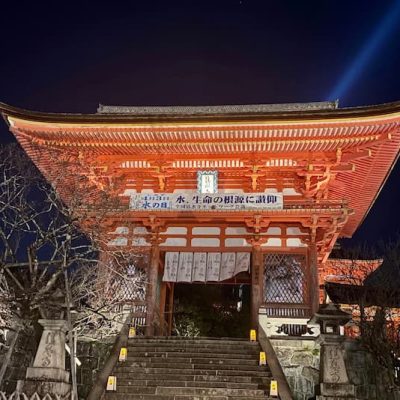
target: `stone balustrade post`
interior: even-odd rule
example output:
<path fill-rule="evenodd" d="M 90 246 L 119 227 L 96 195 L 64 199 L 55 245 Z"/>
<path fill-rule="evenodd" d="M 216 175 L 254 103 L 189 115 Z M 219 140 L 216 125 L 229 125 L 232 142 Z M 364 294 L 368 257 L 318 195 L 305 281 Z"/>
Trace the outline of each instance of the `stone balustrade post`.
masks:
<path fill-rule="evenodd" d="M 33 366 L 28 368 L 26 374 L 26 380 L 24 381 L 22 390 L 27 394 L 30 395 L 36 392 L 41 396 L 48 394 L 54 394 L 62 397 L 66 396 L 70 393 L 71 387 L 69 380 L 69 373 L 65 368 L 65 335 L 68 328 L 66 320 L 56 320 L 42 319 L 38 321 L 43 327 L 43 331 L 37 352 L 34 361 Z"/>

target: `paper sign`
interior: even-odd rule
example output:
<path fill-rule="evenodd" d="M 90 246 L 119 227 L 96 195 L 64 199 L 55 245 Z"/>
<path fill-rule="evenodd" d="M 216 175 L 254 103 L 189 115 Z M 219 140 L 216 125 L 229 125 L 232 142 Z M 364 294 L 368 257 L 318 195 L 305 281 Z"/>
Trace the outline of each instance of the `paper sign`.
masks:
<path fill-rule="evenodd" d="M 204 282 L 208 281 L 215 282 L 226 280 L 231 278 L 241 272 L 249 271 L 250 263 L 250 252 L 240 252 L 236 253 L 232 252 L 220 253 L 212 252 L 208 253 L 204 252 L 166 252 L 163 279 L 164 282 Z"/>
<path fill-rule="evenodd" d="M 107 381 L 107 385 L 106 390 L 109 391 L 116 391 L 116 376 L 109 376 Z"/>
<path fill-rule="evenodd" d="M 218 282 L 219 281 L 220 269 L 221 257 L 221 253 L 216 253 L 210 252 L 212 253 L 208 253 L 207 264 L 207 271 L 206 280 L 209 281 L 214 281 Z"/>
<path fill-rule="evenodd" d="M 250 341 L 254 341 L 258 340 L 256 338 L 256 330 L 252 329 L 251 331 L 250 329 Z"/>
<path fill-rule="evenodd" d="M 206 281 L 207 257 L 207 253 L 203 252 L 196 252 L 195 254 L 194 252 L 193 267 L 193 273 L 192 277 L 193 281 L 197 281 L 204 282 Z"/>
<path fill-rule="evenodd" d="M 136 331 L 135 327 L 130 327 L 128 335 L 128 338 L 132 338 L 136 336 Z"/>
<path fill-rule="evenodd" d="M 266 365 L 266 353 L 264 352 L 260 352 L 259 357 L 259 364 L 260 366 L 265 365 Z"/>
<path fill-rule="evenodd" d="M 192 273 L 193 257 L 193 253 L 191 252 L 181 252 L 180 254 L 178 267 L 177 278 L 177 282 L 191 282 L 192 280 Z"/>
<path fill-rule="evenodd" d="M 123 347 L 120 349 L 119 360 L 120 361 L 126 361 L 127 355 L 127 348 Z"/>
<path fill-rule="evenodd" d="M 220 281 L 226 280 L 229 279 L 234 276 L 235 272 L 236 256 L 236 254 L 232 252 L 228 252 L 230 253 L 222 253 L 221 259 L 220 276 Z"/>
<path fill-rule="evenodd" d="M 248 271 L 249 271 L 250 265 L 250 253 L 248 252 L 240 252 L 236 254 L 236 263 L 235 268 L 234 275 L 236 275 L 241 272 Z"/>
<path fill-rule="evenodd" d="M 270 387 L 270 396 L 278 396 L 278 384 L 276 380 L 271 380 Z"/>
<path fill-rule="evenodd" d="M 179 261 L 179 252 L 167 252 L 166 254 L 165 261 L 165 265 L 164 272 L 163 281 L 176 282 L 177 278 Z"/>

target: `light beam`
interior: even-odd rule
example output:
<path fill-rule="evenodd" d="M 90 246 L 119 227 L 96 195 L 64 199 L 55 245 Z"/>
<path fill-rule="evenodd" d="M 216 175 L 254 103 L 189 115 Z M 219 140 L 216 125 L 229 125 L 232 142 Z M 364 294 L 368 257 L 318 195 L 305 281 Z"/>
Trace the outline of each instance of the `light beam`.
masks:
<path fill-rule="evenodd" d="M 335 100 L 345 96 L 347 92 L 361 74 L 366 65 L 379 47 L 397 25 L 396 24 L 400 16 L 400 1 L 396 0 L 393 6 L 389 10 L 375 30 L 371 35 L 354 60 L 350 65 L 348 69 L 338 82 L 330 94 L 328 98 Z"/>

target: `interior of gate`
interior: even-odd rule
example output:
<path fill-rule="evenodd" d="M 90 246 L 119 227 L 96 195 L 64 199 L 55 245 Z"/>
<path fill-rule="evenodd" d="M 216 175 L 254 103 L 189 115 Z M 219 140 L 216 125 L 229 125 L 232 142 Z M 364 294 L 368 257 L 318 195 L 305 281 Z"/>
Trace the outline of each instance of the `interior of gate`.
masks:
<path fill-rule="evenodd" d="M 250 328 L 257 327 L 259 308 L 273 318 L 305 318 L 311 314 L 309 249 L 302 240 L 304 235 L 300 229 L 286 225 L 270 227 L 259 234 L 259 241 L 254 245 L 254 234 L 245 226 L 219 223 L 201 224 L 182 223 L 164 227 L 158 230 L 157 235 L 152 235 L 148 227 L 136 226 L 133 241 L 142 248 L 143 254 L 147 254 L 144 268 L 147 278 L 145 302 L 138 303 L 137 325 L 154 327 L 147 334 L 175 335 L 230 336 L 246 336 Z M 115 235 L 113 244 L 130 239 L 121 233 L 128 231 L 120 229 Z M 144 303 L 146 307 L 145 313 L 143 309 Z"/>

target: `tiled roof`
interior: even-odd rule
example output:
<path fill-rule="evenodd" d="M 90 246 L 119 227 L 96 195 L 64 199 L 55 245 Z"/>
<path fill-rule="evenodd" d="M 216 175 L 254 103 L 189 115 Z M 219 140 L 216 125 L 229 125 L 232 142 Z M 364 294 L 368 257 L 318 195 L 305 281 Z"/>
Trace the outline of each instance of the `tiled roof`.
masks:
<path fill-rule="evenodd" d="M 294 103 L 272 104 L 231 105 L 181 106 L 112 106 L 99 104 L 97 111 L 98 114 L 120 114 L 143 115 L 199 115 L 244 114 L 248 113 L 251 114 L 275 112 L 291 112 L 317 110 L 330 110 L 338 108 L 338 102 L 324 102 Z"/>

